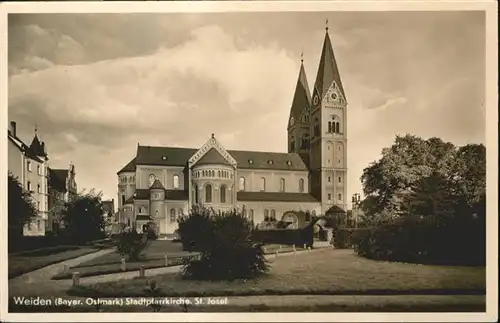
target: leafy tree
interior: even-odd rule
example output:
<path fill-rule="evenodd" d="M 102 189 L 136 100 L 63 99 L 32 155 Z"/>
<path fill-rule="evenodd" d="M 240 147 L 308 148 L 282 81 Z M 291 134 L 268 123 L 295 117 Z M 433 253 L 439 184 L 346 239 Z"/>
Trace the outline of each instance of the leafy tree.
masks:
<path fill-rule="evenodd" d="M 457 205 L 461 203 L 468 209 L 480 200 L 481 196 L 485 189 L 485 149 L 483 145 L 469 145 L 457 148 L 453 144 L 445 142 L 438 138 L 431 138 L 427 140 L 411 135 L 396 136 L 395 142 L 391 147 L 383 149 L 381 158 L 365 168 L 361 177 L 365 199 L 361 204 L 364 214 L 364 220 L 368 222 L 375 222 L 408 215 L 410 205 L 423 205 L 430 202 L 433 198 L 424 194 L 433 195 L 438 191 L 445 191 L 452 195 L 446 199 L 454 199 Z M 418 202 L 414 199 L 428 199 L 427 203 L 423 201 Z M 455 210 L 461 208 L 455 205 Z"/>
<path fill-rule="evenodd" d="M 106 222 L 104 218 L 105 211 L 103 207 L 101 192 L 96 194 L 94 190 L 87 193 L 81 193 L 65 204 L 62 214 L 64 225 L 64 233 L 68 239 L 76 243 L 82 243 L 103 238 L 106 233 Z"/>
<path fill-rule="evenodd" d="M 144 251 L 147 247 L 149 243 L 148 239 L 147 234 L 140 234 L 135 230 L 131 229 L 120 233 L 118 237 L 116 245 L 118 253 L 123 256 L 129 261 L 136 261 L 140 260 L 142 255 Z"/>
<path fill-rule="evenodd" d="M 10 242 L 12 242 L 19 238 L 23 235 L 23 229 L 26 224 L 30 223 L 32 219 L 38 215 L 38 213 L 34 203 L 30 192 L 24 190 L 21 184 L 13 174 L 9 173 L 8 176 L 8 237 Z"/>

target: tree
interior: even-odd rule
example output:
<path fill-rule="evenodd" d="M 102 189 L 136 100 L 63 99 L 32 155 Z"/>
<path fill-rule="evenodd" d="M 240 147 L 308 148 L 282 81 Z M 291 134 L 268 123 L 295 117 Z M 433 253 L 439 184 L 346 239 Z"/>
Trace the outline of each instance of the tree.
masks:
<path fill-rule="evenodd" d="M 472 207 L 480 198 L 485 189 L 485 149 L 483 145 L 469 145 L 457 148 L 452 144 L 435 137 L 427 140 L 411 135 L 396 136 L 394 144 L 390 147 L 382 149 L 382 157 L 365 168 L 361 177 L 364 193 L 366 197 L 361 205 L 367 221 L 374 221 L 408 215 L 409 201 L 417 197 L 414 193 L 420 190 L 420 197 L 427 190 L 430 195 L 431 186 L 440 181 L 440 190 L 445 190 L 453 193 L 452 195 L 456 202 L 463 200 L 467 207 Z M 421 181 L 425 178 L 429 178 L 426 183 Z"/>
<path fill-rule="evenodd" d="M 82 243 L 98 239 L 105 237 L 106 222 L 104 218 L 105 211 L 103 207 L 101 192 L 97 194 L 92 190 L 88 193 L 81 193 L 65 204 L 62 214 L 64 225 L 64 233 L 67 238 L 76 243 Z"/>
<path fill-rule="evenodd" d="M 32 221 L 32 219 L 38 215 L 38 213 L 29 191 L 24 190 L 21 184 L 15 176 L 10 173 L 8 175 L 8 235 L 9 241 L 13 241 L 23 235 L 23 230 L 24 226 Z"/>

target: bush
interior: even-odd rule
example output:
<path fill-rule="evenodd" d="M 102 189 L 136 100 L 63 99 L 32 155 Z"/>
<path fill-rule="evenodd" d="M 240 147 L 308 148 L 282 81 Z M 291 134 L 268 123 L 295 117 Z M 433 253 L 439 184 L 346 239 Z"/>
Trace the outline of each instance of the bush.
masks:
<path fill-rule="evenodd" d="M 146 234 L 140 234 L 133 230 L 129 230 L 121 233 L 118 238 L 117 243 L 117 252 L 128 260 L 131 261 L 135 261 L 139 260 L 148 243 L 147 236 Z"/>
<path fill-rule="evenodd" d="M 158 240 L 157 227 L 156 223 L 152 222 L 150 222 L 146 224 L 145 230 L 144 234 L 145 233 L 148 240 Z"/>
<path fill-rule="evenodd" d="M 304 228 L 298 229 L 254 229 L 251 235 L 251 240 L 257 243 L 268 244 L 273 244 L 294 245 L 301 246 L 305 245 L 312 248 L 314 236 L 314 225 L 310 224 Z"/>
<path fill-rule="evenodd" d="M 213 223 L 211 219 L 214 213 L 213 210 L 205 208 L 199 206 L 195 206 L 188 215 L 181 216 L 178 220 L 178 227 L 177 234 L 179 235 L 179 239 L 183 246 L 183 249 L 187 251 L 201 251 L 211 242 L 213 229 L 212 227 Z"/>
<path fill-rule="evenodd" d="M 269 267 L 260 246 L 251 241 L 252 225 L 245 217 L 235 211 L 232 211 L 218 216 L 208 217 L 210 233 L 204 236 L 212 239 L 202 241 L 204 243 L 195 245 L 201 252 L 201 256 L 199 260 L 194 260 L 185 264 L 183 271 L 184 277 L 188 279 L 217 280 L 229 280 L 255 277 L 267 271 Z M 196 216 L 195 213 L 190 216 Z"/>
<path fill-rule="evenodd" d="M 358 255 L 377 260 L 398 261 L 416 263 L 452 265 L 484 265 L 486 257 L 485 223 L 484 218 L 462 217 L 445 218 L 433 217 L 407 217 L 400 219 L 389 221 L 370 228 L 362 229 L 353 242 Z"/>

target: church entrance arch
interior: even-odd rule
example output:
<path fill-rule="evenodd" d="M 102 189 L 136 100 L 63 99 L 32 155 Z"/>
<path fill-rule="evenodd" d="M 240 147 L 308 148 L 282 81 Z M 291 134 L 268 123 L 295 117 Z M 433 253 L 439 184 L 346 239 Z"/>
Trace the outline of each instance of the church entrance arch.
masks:
<path fill-rule="evenodd" d="M 284 214 L 282 218 L 282 221 L 288 224 L 287 228 L 290 229 L 298 229 L 298 217 L 295 213 L 291 212 L 288 212 Z"/>

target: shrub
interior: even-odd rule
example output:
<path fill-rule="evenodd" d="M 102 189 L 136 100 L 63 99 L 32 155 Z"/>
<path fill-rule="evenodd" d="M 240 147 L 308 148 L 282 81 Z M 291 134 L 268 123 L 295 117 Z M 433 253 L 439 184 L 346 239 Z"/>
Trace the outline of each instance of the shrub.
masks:
<path fill-rule="evenodd" d="M 212 238 L 213 227 L 212 227 L 213 223 L 211 219 L 214 214 L 213 210 L 201 207 L 202 206 L 195 206 L 188 215 L 181 216 L 178 220 L 178 234 L 184 250 L 189 251 L 202 251 L 205 246 L 209 244 Z"/>
<path fill-rule="evenodd" d="M 409 217 L 388 221 L 362 230 L 353 241 L 355 245 L 355 251 L 361 256 L 378 260 L 399 261 L 417 263 L 451 265 L 485 265 L 486 246 L 485 237 L 485 223 L 482 218 L 462 217 L 441 218 L 432 216 L 433 217 Z"/>
<path fill-rule="evenodd" d="M 184 265 L 183 272 L 184 277 L 188 279 L 217 280 L 228 280 L 246 278 L 252 278 L 257 276 L 268 270 L 268 265 L 260 246 L 251 241 L 252 225 L 245 217 L 235 211 L 231 211 L 220 215 L 209 218 L 211 233 L 210 235 L 211 239 L 204 241 L 204 244 L 198 246 L 201 252 L 201 256 L 199 260 L 194 260 Z"/>
<path fill-rule="evenodd" d="M 139 260 L 148 243 L 147 236 L 146 234 L 140 234 L 133 230 L 128 230 L 121 233 L 118 238 L 117 243 L 117 250 L 119 254 L 123 256 L 130 261 L 134 261 Z"/>
<path fill-rule="evenodd" d="M 157 240 L 158 238 L 157 230 L 157 226 L 155 222 L 150 222 L 146 224 L 145 229 L 145 233 L 148 240 Z"/>

